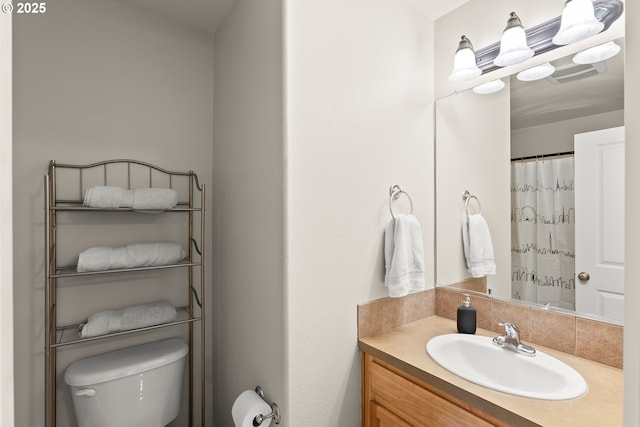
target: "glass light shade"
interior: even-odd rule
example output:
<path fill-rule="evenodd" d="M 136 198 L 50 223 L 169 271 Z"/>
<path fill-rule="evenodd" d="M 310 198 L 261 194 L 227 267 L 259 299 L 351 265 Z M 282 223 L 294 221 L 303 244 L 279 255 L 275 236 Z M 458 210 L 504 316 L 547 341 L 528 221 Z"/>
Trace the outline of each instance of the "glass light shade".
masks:
<path fill-rule="evenodd" d="M 577 64 L 589 64 L 604 61 L 616 55 L 621 51 L 621 47 L 612 41 L 593 47 L 577 53 L 573 58 L 573 62 Z"/>
<path fill-rule="evenodd" d="M 453 82 L 463 81 L 472 79 L 481 75 L 482 73 L 476 62 L 475 52 L 474 51 L 470 41 L 464 36 L 462 36 L 459 46 L 454 58 L 454 67 L 448 79 Z"/>
<path fill-rule="evenodd" d="M 517 75 L 517 79 L 523 81 L 532 81 L 539 80 L 545 78 L 549 76 L 555 72 L 555 67 L 549 63 L 545 63 L 528 69 L 520 72 Z"/>
<path fill-rule="evenodd" d="M 494 80 L 475 87 L 472 89 L 474 93 L 479 94 L 489 94 L 494 93 L 499 91 L 505 87 L 505 82 L 500 79 Z"/>
<path fill-rule="evenodd" d="M 558 33 L 553 37 L 552 42 L 557 45 L 565 45 L 581 41 L 601 32 L 605 25 L 598 21 L 595 17 L 593 4 L 591 0 L 568 0 L 565 4 L 561 19 L 561 24 Z"/>
<path fill-rule="evenodd" d="M 506 28 L 503 33 L 500 44 L 500 50 L 498 55 L 493 61 L 496 66 L 510 66 L 524 61 L 534 56 L 534 51 L 528 47 L 525 31 L 520 21 L 515 12 L 512 12 Z"/>

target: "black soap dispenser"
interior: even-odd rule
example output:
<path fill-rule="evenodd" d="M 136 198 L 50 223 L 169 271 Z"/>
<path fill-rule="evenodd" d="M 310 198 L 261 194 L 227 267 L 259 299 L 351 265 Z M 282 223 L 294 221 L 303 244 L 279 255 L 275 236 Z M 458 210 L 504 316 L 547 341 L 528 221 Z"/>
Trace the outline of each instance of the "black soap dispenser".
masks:
<path fill-rule="evenodd" d="M 465 294 L 465 298 L 464 302 L 462 306 L 458 307 L 457 312 L 457 329 L 459 333 L 471 334 L 475 334 L 476 330 L 476 309 L 470 306 L 470 299 L 469 295 Z"/>

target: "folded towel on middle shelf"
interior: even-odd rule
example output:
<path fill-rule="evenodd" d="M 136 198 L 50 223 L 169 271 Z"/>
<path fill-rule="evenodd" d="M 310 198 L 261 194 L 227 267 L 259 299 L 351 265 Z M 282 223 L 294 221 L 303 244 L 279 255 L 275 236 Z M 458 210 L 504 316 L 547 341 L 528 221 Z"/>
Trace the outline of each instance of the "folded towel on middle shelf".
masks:
<path fill-rule="evenodd" d="M 103 208 L 123 208 L 159 210 L 165 210 L 174 208 L 178 202 L 176 190 L 167 188 L 141 188 L 129 190 L 113 186 L 96 186 L 89 188 L 85 194 L 83 205 L 88 207 Z"/>
<path fill-rule="evenodd" d="M 157 242 L 155 243 L 138 243 L 116 248 L 108 247 L 92 247 L 80 253 L 77 266 L 77 272 L 84 272 L 97 271 L 166 265 L 175 263 L 185 258 L 186 254 L 182 247 L 176 243 L 166 242 Z"/>
<path fill-rule="evenodd" d="M 496 274 L 496 269 L 493 245 L 488 225 L 482 214 L 471 214 L 466 217 L 462 227 L 463 231 L 463 247 L 467 268 L 474 278 L 482 277 L 488 274 Z"/>
<path fill-rule="evenodd" d="M 167 301 L 163 300 L 145 304 L 125 307 L 120 309 L 100 311 L 89 316 L 86 323 L 81 325 L 80 338 L 86 338 L 116 332 L 152 326 L 170 322 L 176 320 L 176 311 L 173 305 Z"/>

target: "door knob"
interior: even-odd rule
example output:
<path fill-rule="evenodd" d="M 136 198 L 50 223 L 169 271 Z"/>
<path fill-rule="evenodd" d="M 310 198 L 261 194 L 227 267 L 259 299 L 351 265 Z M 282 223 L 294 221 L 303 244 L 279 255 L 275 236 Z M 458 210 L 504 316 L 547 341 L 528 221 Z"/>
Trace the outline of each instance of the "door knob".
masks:
<path fill-rule="evenodd" d="M 590 277 L 589 273 L 585 272 L 580 272 L 578 275 L 578 279 L 581 281 L 587 281 L 591 278 Z"/>

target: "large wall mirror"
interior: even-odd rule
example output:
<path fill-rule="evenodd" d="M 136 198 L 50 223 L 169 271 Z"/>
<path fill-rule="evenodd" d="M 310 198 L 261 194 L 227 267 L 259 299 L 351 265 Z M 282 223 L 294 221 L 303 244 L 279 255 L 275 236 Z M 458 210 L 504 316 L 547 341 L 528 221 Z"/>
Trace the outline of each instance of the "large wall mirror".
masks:
<path fill-rule="evenodd" d="M 470 279 L 462 251 L 461 224 L 469 209 L 462 200 L 462 192 L 467 191 L 477 196 L 480 203 L 470 208 L 484 214 L 494 239 L 496 273 L 480 281 L 493 296 L 572 311 L 621 324 L 623 318 L 624 294 L 624 110 L 624 38 L 613 41 L 622 48 L 619 53 L 606 61 L 583 65 L 574 64 L 572 55 L 550 62 L 557 69 L 551 77 L 535 81 L 519 81 L 515 75 L 504 78 L 506 85 L 501 94 L 479 95 L 467 90 L 436 101 L 436 223 L 437 235 L 436 284 L 443 286 Z M 454 117 L 463 110 L 465 117 Z M 462 160 L 467 154 L 475 159 Z"/>

